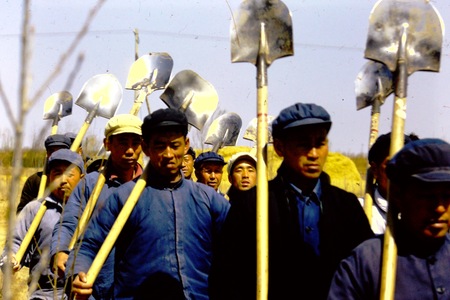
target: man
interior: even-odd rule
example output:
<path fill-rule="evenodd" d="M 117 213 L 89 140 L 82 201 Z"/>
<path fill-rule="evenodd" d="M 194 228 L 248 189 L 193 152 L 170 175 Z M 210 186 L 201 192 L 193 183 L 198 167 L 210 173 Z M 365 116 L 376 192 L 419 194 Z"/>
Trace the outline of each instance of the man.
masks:
<path fill-rule="evenodd" d="M 144 152 L 149 158 L 147 184 L 115 244 L 114 299 L 208 299 L 208 280 L 215 243 L 229 208 L 229 203 L 220 195 L 208 186 L 184 179 L 181 170 L 182 160 L 189 147 L 189 140 L 187 136 L 188 123 L 185 115 L 180 111 L 168 108 L 157 110 L 145 118 L 142 127 Z M 77 258 L 74 273 L 78 274 L 73 283 L 72 288 L 78 299 L 84 299 L 89 295 L 91 287 L 86 281 L 86 273 L 125 202 L 135 185 L 127 183 L 109 197 L 101 214 L 96 213 L 91 220 Z"/>
<path fill-rule="evenodd" d="M 223 157 L 215 152 L 209 151 L 200 154 L 197 158 L 194 163 L 195 174 L 198 182 L 207 185 L 211 187 L 215 190 L 220 193 L 219 188 L 222 178 L 223 172 L 223 168 L 226 163 Z"/>
<path fill-rule="evenodd" d="M 142 121 L 136 116 L 129 114 L 120 114 L 111 118 L 106 125 L 105 130 L 104 146 L 106 150 L 110 151 L 109 157 L 106 166 L 106 181 L 98 198 L 98 201 L 94 211 L 101 210 L 104 205 L 104 201 L 120 186 L 125 183 L 137 178 L 142 174 L 142 167 L 139 165 L 138 160 L 141 153 L 141 127 Z M 69 254 L 69 244 L 76 229 L 80 218 L 97 182 L 100 174 L 99 171 L 94 171 L 86 175 L 85 179 L 77 186 L 63 214 L 61 227 L 55 227 L 52 240 L 51 253 L 54 263 L 60 276 L 64 276 L 66 269 L 66 263 L 70 269 L 74 259 L 68 262 Z M 93 297 L 97 299 L 106 299 L 111 291 L 113 262 L 113 252 L 105 265 L 94 288 Z M 76 253 L 72 252 L 71 258 L 75 257 Z"/>
<path fill-rule="evenodd" d="M 194 170 L 194 161 L 196 157 L 196 154 L 192 147 L 189 147 L 188 151 L 184 156 L 184 157 L 182 165 L 182 171 L 186 179 L 190 179 L 192 178 L 192 174 Z"/>
<path fill-rule="evenodd" d="M 26 204 L 33 200 L 37 198 L 39 191 L 40 184 L 43 173 L 44 172 L 40 171 L 35 173 L 28 177 L 23 187 L 19 204 L 17 208 L 17 214 L 19 214 Z M 60 149 L 69 149 L 71 144 L 69 137 L 61 134 L 55 134 L 47 137 L 44 143 L 46 151 L 46 159 L 48 159 L 52 153 Z"/>
<path fill-rule="evenodd" d="M 322 171 L 328 154 L 328 133 L 332 124 L 329 114 L 319 105 L 298 103 L 283 109 L 271 125 L 275 152 L 283 159 L 276 178 L 269 182 L 269 299 L 325 299 L 332 276 L 340 260 L 344 258 L 361 242 L 373 236 L 370 226 L 362 208 L 354 195 L 331 185 L 329 176 Z M 241 192 L 229 199 L 233 202 L 223 230 L 223 236 L 212 280 L 214 297 L 218 299 L 255 299 L 256 289 L 256 187 L 248 191 Z"/>
<path fill-rule="evenodd" d="M 228 162 L 228 178 L 231 185 L 227 193 L 228 197 L 233 198 L 233 193 L 237 191 L 245 191 L 249 190 L 255 186 L 257 177 L 256 168 L 257 158 L 249 152 L 239 152 L 233 155 L 232 155 Z"/>
<path fill-rule="evenodd" d="M 393 299 L 400 300 L 405 299 L 450 299 L 450 277 L 448 273 L 450 269 L 450 144 L 439 139 L 423 139 L 410 142 L 401 149 L 387 164 L 386 171 L 389 182 L 389 208 L 392 212 L 393 220 L 392 227 L 397 248 L 397 267 Z M 348 258 L 342 261 L 333 279 L 328 299 L 380 299 L 381 270 L 383 251 L 383 242 L 384 234 L 376 238 L 366 241 L 357 247 Z"/>
<path fill-rule="evenodd" d="M 44 214 L 43 217 L 21 262 L 17 262 L 13 256 L 13 270 L 17 271 L 24 265 L 29 266 L 30 276 L 29 282 L 31 282 L 31 276 L 38 276 L 38 283 L 36 291 L 30 290 L 30 299 L 46 299 L 51 300 L 55 299 L 54 290 L 57 290 L 58 299 L 66 299 L 64 292 L 64 281 L 62 277 L 57 279 L 52 271 L 48 262 L 50 257 L 42 257 L 43 253 L 48 253 L 50 246 L 53 229 L 59 226 L 60 215 L 64 205 L 72 191 L 80 180 L 84 175 L 84 163 L 80 155 L 67 149 L 61 149 L 52 153 L 49 158 L 46 171 L 49 178 L 49 182 L 54 188 L 49 196 L 45 198 L 45 204 L 43 204 L 43 200 L 29 202 L 20 213 L 18 217 L 15 229 L 12 248 L 13 254 L 17 252 L 29 228 L 41 206 L 45 205 L 47 209 Z M 44 262 L 47 264 L 44 268 L 40 265 Z M 29 256 L 29 261 L 24 259 Z M 6 252 L 3 256 L 5 258 Z"/>
<path fill-rule="evenodd" d="M 371 172 L 376 184 L 368 191 L 371 195 L 373 203 L 372 210 L 372 221 L 371 228 L 375 234 L 380 234 L 384 233 L 386 225 L 386 217 L 388 204 L 387 201 L 387 177 L 385 171 L 388 160 L 390 148 L 391 133 L 386 133 L 386 134 L 379 136 L 370 149 L 368 155 L 368 159 L 370 166 L 369 172 Z M 405 144 L 409 143 L 412 139 L 405 134 L 404 139 Z M 363 199 L 359 199 L 363 206 L 364 201 Z"/>

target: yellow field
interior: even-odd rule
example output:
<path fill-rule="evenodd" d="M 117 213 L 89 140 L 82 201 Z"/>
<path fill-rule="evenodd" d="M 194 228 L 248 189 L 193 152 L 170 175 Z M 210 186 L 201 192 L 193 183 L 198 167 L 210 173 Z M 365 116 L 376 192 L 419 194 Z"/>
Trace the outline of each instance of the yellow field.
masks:
<path fill-rule="evenodd" d="M 325 170 L 330 176 L 333 184 L 359 196 L 363 195 L 364 182 L 354 163 L 350 158 L 338 153 L 330 153 L 326 162 Z M 3 169 L 0 172 L 0 249 L 3 249 L 5 243 L 7 228 L 8 205 L 7 194 L 11 180 L 11 170 Z M 13 286 L 13 290 L 14 300 L 18 300 L 27 299 L 27 288 L 28 268 L 24 268 L 14 275 Z M 270 146 L 268 153 L 268 161 L 267 166 L 270 180 L 276 175 L 276 172 L 281 163 L 281 159 L 276 154 Z M 256 151 L 248 147 L 225 147 L 219 151 L 226 161 L 236 152 L 245 151 Z M 224 167 L 223 179 L 220 188 L 221 192 L 226 192 L 229 187 L 227 168 Z M 36 169 L 25 169 L 21 181 L 21 189 L 23 184 L 27 177 L 36 171 Z M 0 271 L 0 286 L 3 286 L 3 275 Z M 17 204 L 13 209 L 16 209 Z"/>

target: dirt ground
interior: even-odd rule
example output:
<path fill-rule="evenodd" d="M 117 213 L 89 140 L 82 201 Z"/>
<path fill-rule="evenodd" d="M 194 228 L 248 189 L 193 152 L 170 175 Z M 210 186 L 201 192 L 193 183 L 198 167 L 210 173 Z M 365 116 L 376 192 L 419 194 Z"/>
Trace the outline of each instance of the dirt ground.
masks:
<path fill-rule="evenodd" d="M 8 202 L 7 193 L 8 193 L 11 181 L 11 171 L 3 169 L 0 172 L 0 248 L 2 252 L 6 241 L 7 229 Z M 14 300 L 23 300 L 27 299 L 27 293 L 28 289 L 27 282 L 29 269 L 25 267 L 18 272 L 14 275 L 12 287 L 12 294 Z M 27 177 L 36 171 L 36 169 L 25 169 L 21 179 L 20 192 L 23 184 Z M 3 293 L 3 274 L 4 273 L 0 272 L 0 284 L 1 288 L 0 293 L 0 299 L 3 299 L 2 295 Z M 15 206 L 13 209 L 16 210 Z"/>

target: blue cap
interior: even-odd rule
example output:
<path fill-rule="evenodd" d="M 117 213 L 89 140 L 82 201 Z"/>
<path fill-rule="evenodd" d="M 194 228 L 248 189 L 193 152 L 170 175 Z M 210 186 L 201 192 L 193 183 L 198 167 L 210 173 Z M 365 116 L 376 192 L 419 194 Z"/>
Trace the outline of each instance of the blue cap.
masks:
<path fill-rule="evenodd" d="M 44 143 L 45 145 L 46 150 L 48 151 L 50 147 L 58 146 L 64 148 L 69 149 L 71 145 L 71 140 L 68 136 L 60 134 L 55 134 L 47 137 Z"/>
<path fill-rule="evenodd" d="M 450 144 L 440 139 L 429 138 L 413 141 L 407 144 L 387 163 L 386 170 L 386 174 L 391 181 L 403 183 L 411 179 L 415 179 L 424 182 L 450 182 Z"/>
<path fill-rule="evenodd" d="M 77 166 L 83 174 L 85 171 L 84 166 L 84 162 L 82 158 L 79 154 L 68 149 L 59 149 L 51 154 L 48 160 L 48 170 L 50 170 L 52 165 L 55 161 L 66 161 Z"/>
<path fill-rule="evenodd" d="M 282 110 L 276 119 L 272 123 L 272 135 L 276 138 L 281 136 L 284 130 L 301 126 L 310 125 L 324 125 L 328 132 L 332 124 L 330 116 L 324 108 L 318 105 L 309 103 L 297 103 Z"/>
<path fill-rule="evenodd" d="M 196 169 L 200 168 L 201 165 L 206 162 L 211 163 L 216 163 L 224 165 L 226 164 L 223 157 L 220 155 L 212 151 L 208 151 L 210 152 L 204 152 L 199 155 L 196 159 L 194 163 L 194 168 Z"/>

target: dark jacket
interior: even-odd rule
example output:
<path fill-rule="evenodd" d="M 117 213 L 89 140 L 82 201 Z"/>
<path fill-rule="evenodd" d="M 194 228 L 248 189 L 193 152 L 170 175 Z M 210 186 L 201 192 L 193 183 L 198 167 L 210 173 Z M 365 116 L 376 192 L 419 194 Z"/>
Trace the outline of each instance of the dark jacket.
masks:
<path fill-rule="evenodd" d="M 17 208 L 16 213 L 19 214 L 21 210 L 25 207 L 25 205 L 32 201 L 36 199 L 38 195 L 40 184 L 43 173 L 42 171 L 33 174 L 29 176 L 24 184 L 21 194 L 20 202 L 19 203 Z"/>
<path fill-rule="evenodd" d="M 355 195 L 331 185 L 328 175 L 324 173 L 320 176 L 322 192 L 321 200 L 323 209 L 320 218 L 320 257 L 316 256 L 313 250 L 300 239 L 296 201 L 283 179 L 283 169 L 279 169 L 277 178 L 269 182 L 269 299 L 325 299 L 327 294 L 332 277 L 340 261 L 351 253 L 351 250 L 363 241 L 373 236 L 369 223 Z M 222 232 L 220 250 L 215 260 L 211 280 L 211 291 L 212 299 L 255 299 L 256 283 L 256 188 L 245 192 L 234 192 L 229 195 L 232 205 Z"/>

